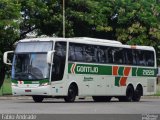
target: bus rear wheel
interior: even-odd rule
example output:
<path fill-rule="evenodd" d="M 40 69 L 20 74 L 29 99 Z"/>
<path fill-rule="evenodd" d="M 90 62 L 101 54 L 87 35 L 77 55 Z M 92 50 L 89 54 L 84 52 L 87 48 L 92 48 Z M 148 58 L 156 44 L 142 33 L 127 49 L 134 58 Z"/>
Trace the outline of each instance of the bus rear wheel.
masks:
<path fill-rule="evenodd" d="M 141 86 L 137 86 L 137 87 L 134 93 L 133 100 L 133 101 L 138 102 L 140 101 L 142 94 L 143 96 L 143 91 Z"/>
<path fill-rule="evenodd" d="M 74 85 L 70 85 L 70 86 L 68 90 L 68 95 L 64 97 L 65 102 L 74 102 L 76 97 L 77 93 L 76 89 Z"/>
<path fill-rule="evenodd" d="M 134 91 L 133 87 L 130 85 L 129 85 L 126 90 L 126 92 L 125 101 L 129 102 L 133 101 Z"/>
<path fill-rule="evenodd" d="M 130 85 L 129 85 L 126 90 L 126 96 L 122 96 L 118 97 L 119 101 L 122 102 L 132 102 L 133 101 L 134 91 L 133 87 Z"/>
<path fill-rule="evenodd" d="M 44 97 L 40 96 L 32 96 L 32 97 L 34 101 L 34 102 L 39 103 L 43 101 Z"/>

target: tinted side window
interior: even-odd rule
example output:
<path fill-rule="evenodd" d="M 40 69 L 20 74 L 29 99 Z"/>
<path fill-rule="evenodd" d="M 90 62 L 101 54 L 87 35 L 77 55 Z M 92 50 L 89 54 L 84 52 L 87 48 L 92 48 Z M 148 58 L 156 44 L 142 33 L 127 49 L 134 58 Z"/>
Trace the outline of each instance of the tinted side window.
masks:
<path fill-rule="evenodd" d="M 96 62 L 95 53 L 94 55 L 95 47 L 92 45 L 78 44 L 74 43 L 70 43 L 69 50 L 69 59 L 68 57 L 69 61 L 73 61 L 86 62 Z"/>
<path fill-rule="evenodd" d="M 95 62 L 96 60 L 94 54 L 95 56 L 94 51 L 95 49 L 93 45 L 83 45 L 83 51 L 84 61 L 87 62 Z"/>
<path fill-rule="evenodd" d="M 120 64 L 132 65 L 145 66 L 154 66 L 154 52 L 152 51 L 142 50 L 125 48 L 113 47 L 107 46 L 91 45 L 75 43 L 70 43 L 69 46 L 69 56 L 68 60 L 70 61 L 85 62 L 97 63 Z"/>
<path fill-rule="evenodd" d="M 125 60 L 124 57 L 125 59 L 124 55 L 123 48 L 113 48 L 112 53 L 114 60 L 113 58 L 114 63 L 119 64 L 124 64 L 125 62 Z"/>
<path fill-rule="evenodd" d="M 107 52 L 108 54 L 108 63 L 113 63 L 114 61 L 114 55 L 113 48 L 109 47 L 107 51 L 109 52 Z"/>
<path fill-rule="evenodd" d="M 100 63 L 106 63 L 106 61 L 107 57 L 106 59 L 105 47 L 99 46 L 94 46 L 94 54 L 95 62 Z"/>
<path fill-rule="evenodd" d="M 136 56 L 135 54 L 137 61 L 137 65 L 144 66 L 154 66 L 154 52 L 153 51 L 141 50 L 135 50 L 136 52 L 135 51 Z"/>
<path fill-rule="evenodd" d="M 137 50 L 137 58 L 138 56 L 137 61 L 138 65 L 142 66 L 146 66 L 146 63 L 145 52 L 141 50 Z"/>
<path fill-rule="evenodd" d="M 69 50 L 69 59 L 68 57 L 69 61 L 82 61 L 80 62 L 84 61 L 83 49 L 83 45 L 82 44 L 78 44 L 70 43 Z"/>
<path fill-rule="evenodd" d="M 145 51 L 146 61 L 146 65 L 149 66 L 154 66 L 154 52 L 152 51 Z"/>
<path fill-rule="evenodd" d="M 125 64 L 130 65 L 134 64 L 135 65 L 136 64 L 134 58 L 133 57 L 134 55 L 132 49 L 124 48 L 125 60 Z"/>

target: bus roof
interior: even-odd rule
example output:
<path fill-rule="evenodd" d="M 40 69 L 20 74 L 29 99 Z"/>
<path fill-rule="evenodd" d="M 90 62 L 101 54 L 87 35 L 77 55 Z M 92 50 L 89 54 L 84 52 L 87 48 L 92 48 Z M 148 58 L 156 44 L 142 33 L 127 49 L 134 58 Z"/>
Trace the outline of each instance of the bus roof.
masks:
<path fill-rule="evenodd" d="M 106 46 L 105 45 L 117 47 L 129 48 L 136 49 L 151 50 L 155 51 L 153 50 L 155 49 L 151 46 L 147 46 L 131 45 L 125 45 L 118 41 L 113 40 L 101 39 L 96 38 L 82 37 L 66 38 L 50 37 L 47 37 L 43 38 L 35 38 L 23 39 L 17 42 L 27 42 L 38 41 L 36 42 L 41 41 L 65 41 L 69 42 L 82 43 L 91 44 L 98 45 L 102 45 Z"/>
<path fill-rule="evenodd" d="M 52 37 L 49 37 L 45 38 L 35 38 L 23 39 L 18 42 L 23 42 L 38 41 L 58 41 L 59 40 L 72 41 L 76 42 L 77 41 L 82 41 L 80 42 L 84 41 L 87 42 L 85 41 L 92 42 L 103 43 L 118 44 L 123 44 L 121 42 L 113 40 L 101 39 L 96 38 L 82 37 L 67 38 L 58 38 L 54 37 L 56 38 Z"/>
<path fill-rule="evenodd" d="M 95 42 L 100 43 L 104 43 L 117 44 L 123 44 L 121 42 L 113 40 L 103 39 L 94 38 L 84 37 L 77 37 L 73 38 L 70 39 L 73 39 L 82 41 Z"/>

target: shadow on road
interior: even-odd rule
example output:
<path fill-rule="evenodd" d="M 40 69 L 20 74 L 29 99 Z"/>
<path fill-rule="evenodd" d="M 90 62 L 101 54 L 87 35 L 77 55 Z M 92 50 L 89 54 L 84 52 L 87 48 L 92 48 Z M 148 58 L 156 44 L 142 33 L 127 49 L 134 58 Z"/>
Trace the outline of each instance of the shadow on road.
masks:
<path fill-rule="evenodd" d="M 139 103 L 154 102 L 154 103 L 157 102 L 153 99 L 154 100 L 148 99 L 142 99 L 141 101 L 137 102 L 121 102 L 117 99 L 114 99 L 109 102 L 95 102 L 91 99 L 87 100 L 89 99 L 85 100 L 87 99 L 78 99 L 74 102 L 72 103 L 68 103 L 66 102 L 62 99 L 61 99 L 48 98 L 44 99 L 42 103 L 37 103 L 35 104 L 41 104 L 46 103 L 44 104 L 51 103 L 62 103 L 67 104 L 65 103 L 70 104 L 75 104 L 79 103 L 77 104 L 81 103 L 79 104 L 84 103 L 88 103 L 86 104 L 90 103 L 94 104 L 92 103 L 102 103 L 111 104 L 116 103 L 114 104 L 123 103 L 129 104 L 128 103 L 130 104 Z M 34 102 L 32 99 L 26 100 L 21 99 L 15 102 L 20 103 L 36 103 Z"/>

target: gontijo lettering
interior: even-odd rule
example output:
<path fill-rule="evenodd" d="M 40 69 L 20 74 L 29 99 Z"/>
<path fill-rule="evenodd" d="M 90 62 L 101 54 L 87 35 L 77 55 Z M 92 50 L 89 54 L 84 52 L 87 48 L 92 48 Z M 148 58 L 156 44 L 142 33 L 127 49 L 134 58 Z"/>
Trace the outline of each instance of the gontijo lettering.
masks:
<path fill-rule="evenodd" d="M 83 72 L 90 73 L 98 73 L 98 67 L 90 66 L 77 66 L 77 67 L 76 71 L 78 72 L 82 72 L 85 73 Z"/>

